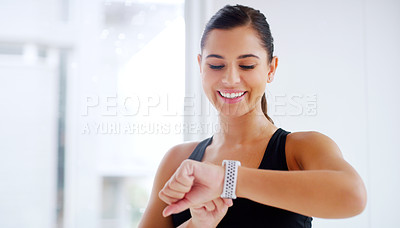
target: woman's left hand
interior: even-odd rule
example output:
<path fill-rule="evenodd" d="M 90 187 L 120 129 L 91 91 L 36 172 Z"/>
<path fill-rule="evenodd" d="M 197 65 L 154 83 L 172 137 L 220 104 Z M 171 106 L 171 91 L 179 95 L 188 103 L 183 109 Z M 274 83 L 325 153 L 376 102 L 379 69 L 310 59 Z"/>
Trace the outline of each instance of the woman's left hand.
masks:
<path fill-rule="evenodd" d="M 179 213 L 189 208 L 192 208 L 214 200 L 220 197 L 223 188 L 224 174 L 224 168 L 221 166 L 190 160 L 185 160 L 167 182 L 164 187 L 159 193 L 159 198 L 169 205 L 163 210 L 163 216 L 168 216 L 172 214 Z"/>
<path fill-rule="evenodd" d="M 191 224 L 195 227 L 209 228 L 216 227 L 226 214 L 229 207 L 233 205 L 232 199 L 224 199 L 219 197 L 196 207 L 190 208 L 190 212 L 192 217 L 191 220 Z"/>

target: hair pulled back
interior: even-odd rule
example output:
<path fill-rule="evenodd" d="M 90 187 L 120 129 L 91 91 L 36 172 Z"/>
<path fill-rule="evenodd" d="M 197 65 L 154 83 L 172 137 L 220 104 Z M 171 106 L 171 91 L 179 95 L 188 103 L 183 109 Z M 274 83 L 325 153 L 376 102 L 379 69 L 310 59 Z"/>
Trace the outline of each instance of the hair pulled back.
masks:
<path fill-rule="evenodd" d="M 267 52 L 268 60 L 270 63 L 273 58 L 273 49 L 274 51 L 273 39 L 270 28 L 265 16 L 260 11 L 246 6 L 240 5 L 230 6 L 232 5 L 227 5 L 222 8 L 210 19 L 205 28 L 201 40 L 201 51 L 205 46 L 206 41 L 210 32 L 215 29 L 220 29 L 227 30 L 242 26 L 251 26 L 257 33 L 261 42 L 261 44 Z M 269 121 L 273 123 L 273 120 L 268 116 L 267 111 L 267 104 L 265 92 L 262 97 L 261 103 L 261 107 L 264 114 Z"/>

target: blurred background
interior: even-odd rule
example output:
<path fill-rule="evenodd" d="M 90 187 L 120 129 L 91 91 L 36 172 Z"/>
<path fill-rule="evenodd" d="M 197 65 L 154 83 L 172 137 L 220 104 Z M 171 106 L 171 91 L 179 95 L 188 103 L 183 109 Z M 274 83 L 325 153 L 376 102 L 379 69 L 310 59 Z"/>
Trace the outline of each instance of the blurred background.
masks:
<path fill-rule="evenodd" d="M 136 227 L 146 207 L 156 169 L 165 152 L 174 145 L 186 141 L 204 139 L 218 130 L 216 112 L 202 93 L 196 56 L 199 51 L 199 40 L 206 21 L 220 8 L 227 4 L 244 4 L 261 10 L 269 21 L 275 42 L 275 53 L 280 59 L 274 82 L 267 85 L 268 110 L 277 126 L 289 131 L 317 130 L 329 136 L 340 146 L 346 160 L 357 169 L 367 185 L 368 193 L 368 206 L 362 214 L 348 219 L 314 219 L 313 227 L 398 227 L 397 207 L 400 203 L 400 154 L 397 144 L 400 110 L 400 69 L 400 2 L 395 0 L 309 1 L 245 0 L 238 1 L 216 0 L 0 0 L 0 228 L 62 228 L 89 227 L 114 228 Z"/>

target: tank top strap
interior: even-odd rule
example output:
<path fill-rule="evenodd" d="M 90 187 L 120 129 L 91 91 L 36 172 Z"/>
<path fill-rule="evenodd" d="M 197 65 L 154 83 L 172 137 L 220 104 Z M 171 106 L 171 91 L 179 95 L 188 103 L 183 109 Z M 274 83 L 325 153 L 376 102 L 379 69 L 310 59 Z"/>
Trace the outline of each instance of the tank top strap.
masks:
<path fill-rule="evenodd" d="M 266 149 L 262 160 L 260 164 L 259 169 L 279 170 L 283 170 L 287 171 L 288 169 L 286 158 L 285 150 L 286 138 L 287 136 L 290 132 L 284 130 L 280 128 L 278 128 L 271 137 Z"/>
<path fill-rule="evenodd" d="M 196 147 L 191 154 L 188 159 L 189 159 L 197 161 L 202 161 L 205 151 L 207 146 L 211 144 L 213 136 L 200 142 Z"/>

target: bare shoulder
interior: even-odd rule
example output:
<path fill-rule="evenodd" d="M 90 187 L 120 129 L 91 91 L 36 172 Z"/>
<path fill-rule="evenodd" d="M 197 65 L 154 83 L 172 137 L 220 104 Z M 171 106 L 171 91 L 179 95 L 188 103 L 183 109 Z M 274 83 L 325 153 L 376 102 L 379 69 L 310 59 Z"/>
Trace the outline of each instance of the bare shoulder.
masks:
<path fill-rule="evenodd" d="M 200 142 L 196 141 L 194 142 L 187 142 L 176 145 L 167 151 L 160 165 L 165 165 L 174 169 L 178 168 L 181 163 L 190 156 L 190 155 L 199 143 Z"/>
<path fill-rule="evenodd" d="M 335 151 L 341 154 L 339 149 L 337 145 L 331 138 L 326 135 L 316 131 L 305 131 L 303 132 L 296 132 L 290 133 L 287 137 L 287 148 L 290 150 L 295 148 L 298 150 L 305 151 L 309 151 L 316 152 L 322 149 L 323 151 L 328 150 Z"/>
<path fill-rule="evenodd" d="M 156 185 L 158 181 L 159 186 L 163 185 L 173 174 L 183 161 L 189 157 L 192 152 L 199 143 L 200 142 L 186 142 L 174 146 L 166 152 L 158 168 L 158 169 L 155 180 Z"/>
<path fill-rule="evenodd" d="M 286 152 L 288 163 L 290 165 L 290 161 L 295 162 L 299 169 L 320 169 L 327 164 L 324 162 L 329 160 L 334 161 L 344 160 L 341 152 L 338 146 L 331 138 L 326 135 L 316 131 L 305 131 L 303 132 L 295 132 L 288 134 L 286 142 Z"/>

